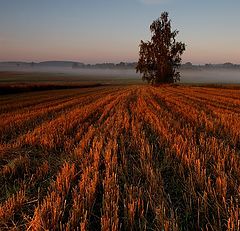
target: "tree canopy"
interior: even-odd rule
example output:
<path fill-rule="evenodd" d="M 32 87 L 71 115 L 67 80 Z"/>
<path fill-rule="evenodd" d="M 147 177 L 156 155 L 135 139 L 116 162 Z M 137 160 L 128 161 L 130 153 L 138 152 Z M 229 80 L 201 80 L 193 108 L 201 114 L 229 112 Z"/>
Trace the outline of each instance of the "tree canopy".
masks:
<path fill-rule="evenodd" d="M 171 31 L 171 21 L 168 16 L 168 12 L 163 12 L 160 17 L 154 21 L 150 26 L 150 30 L 152 36 L 150 41 L 145 42 L 141 40 L 140 44 L 139 59 L 136 68 L 136 72 L 140 72 L 142 75 L 142 79 L 152 84 L 169 83 L 173 83 L 180 80 L 180 74 L 178 70 L 181 64 L 181 56 L 185 50 L 185 44 L 181 42 L 177 42 L 176 39 L 178 32 L 177 30 Z"/>

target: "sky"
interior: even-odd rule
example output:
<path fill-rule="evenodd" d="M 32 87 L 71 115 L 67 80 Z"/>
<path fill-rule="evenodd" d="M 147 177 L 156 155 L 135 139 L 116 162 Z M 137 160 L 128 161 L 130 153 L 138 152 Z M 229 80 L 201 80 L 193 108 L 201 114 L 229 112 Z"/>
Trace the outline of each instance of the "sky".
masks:
<path fill-rule="evenodd" d="M 172 21 L 172 29 L 180 30 L 177 40 L 186 43 L 186 51 L 183 56 L 183 62 L 191 62 L 195 64 L 232 62 L 240 64 L 240 32 L 239 28 L 240 18 L 240 0 L 234 0 L 121 0 L 0 0 L 0 61 L 27 61 L 66 60 L 77 61 L 87 63 L 112 62 L 137 62 L 140 40 L 150 40 L 150 34 L 149 27 L 153 20 L 157 19 L 163 11 L 167 11 Z"/>

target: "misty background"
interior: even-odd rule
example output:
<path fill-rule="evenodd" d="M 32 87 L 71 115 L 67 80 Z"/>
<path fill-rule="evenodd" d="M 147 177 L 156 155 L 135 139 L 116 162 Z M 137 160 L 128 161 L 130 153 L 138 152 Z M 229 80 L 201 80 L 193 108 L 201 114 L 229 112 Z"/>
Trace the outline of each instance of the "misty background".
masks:
<path fill-rule="evenodd" d="M 70 76 L 76 80 L 80 80 L 89 81 L 93 80 L 101 82 L 101 80 L 113 80 L 132 81 L 136 82 L 137 81 L 142 82 L 140 74 L 136 73 L 135 68 L 127 69 L 87 68 L 73 68 L 70 66 L 37 66 L 33 67 L 27 66 L 20 66 L 6 65 L 0 64 L 0 72 L 16 72 L 37 73 L 44 74 L 45 77 L 49 72 L 49 81 L 51 81 L 51 76 L 53 78 L 59 75 L 59 76 L 64 77 L 67 82 L 68 80 L 68 76 Z M 216 68 L 208 70 L 199 68 L 195 70 L 189 69 L 180 69 L 181 77 L 180 83 L 204 83 L 227 84 L 240 84 L 240 69 L 230 69 Z M 4 79 L 0 79 L 0 82 L 4 82 Z M 39 75 L 39 80 L 41 80 L 41 75 Z"/>
<path fill-rule="evenodd" d="M 39 1 L 25 0 L 1 0 L 0 15 L 1 26 L 0 35 L 0 72 L 8 72 L 0 75 L 0 82 L 7 82 L 7 76 L 10 72 L 27 73 L 31 80 L 30 73 L 40 73 L 39 78 L 46 81 L 49 74 L 49 81 L 59 75 L 64 80 L 71 81 L 72 78 L 78 81 L 105 80 L 116 80 L 142 82 L 140 75 L 135 73 L 134 68 L 125 68 L 121 69 L 113 68 L 72 68 L 72 64 L 67 63 L 61 66 L 41 65 L 25 65 L 24 62 L 41 62 L 45 60 L 71 60 L 75 62 L 95 63 L 100 62 L 135 62 L 138 58 L 139 42 L 149 40 L 150 36 L 149 26 L 163 11 L 167 11 L 172 21 L 172 29 L 180 30 L 177 39 L 187 44 L 187 48 L 182 57 L 184 62 L 191 62 L 203 65 L 207 63 L 240 63 L 240 50 L 239 43 L 240 33 L 238 29 L 240 18 L 239 10 L 240 6 L 240 0 L 225 1 L 227 0 L 210 1 L 204 0 L 200 1 L 154 0 L 123 0 L 119 1 L 103 0 L 80 1 L 72 0 L 43 0 Z M 236 68 L 195 68 L 181 69 L 181 83 L 225 83 L 240 84 L 240 66 Z M 17 75 L 18 81 L 24 81 L 24 76 Z M 15 60 L 21 64 L 13 63 Z"/>

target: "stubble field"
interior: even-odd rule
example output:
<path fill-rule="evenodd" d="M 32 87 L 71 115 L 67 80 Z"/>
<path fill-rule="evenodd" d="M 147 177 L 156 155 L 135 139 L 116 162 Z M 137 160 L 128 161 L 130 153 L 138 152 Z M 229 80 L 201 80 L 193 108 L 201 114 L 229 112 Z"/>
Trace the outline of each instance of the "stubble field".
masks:
<path fill-rule="evenodd" d="M 170 86 L 154 87 L 142 85 L 132 85 L 130 86 L 102 86 L 77 89 L 64 89 L 4 95 L 0 96 L 0 230 L 164 230 L 240 230 L 240 225 L 240 170 L 240 90 L 215 88 L 182 86 Z"/>

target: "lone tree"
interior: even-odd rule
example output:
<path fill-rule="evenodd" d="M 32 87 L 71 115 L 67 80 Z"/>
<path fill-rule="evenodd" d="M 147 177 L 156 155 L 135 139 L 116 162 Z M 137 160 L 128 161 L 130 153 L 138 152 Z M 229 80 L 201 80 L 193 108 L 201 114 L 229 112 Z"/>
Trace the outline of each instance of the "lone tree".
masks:
<path fill-rule="evenodd" d="M 177 42 L 175 38 L 179 32 L 177 30 L 171 31 L 171 20 L 169 20 L 167 12 L 163 12 L 159 18 L 153 22 L 150 26 L 150 30 L 152 34 L 151 41 L 145 42 L 141 40 L 140 44 L 139 59 L 136 68 L 136 72 L 141 72 L 143 80 L 147 80 L 147 82 L 152 84 L 169 83 L 173 83 L 180 80 L 180 74 L 177 70 L 181 64 L 181 56 L 185 49 L 185 44 L 181 42 Z"/>

